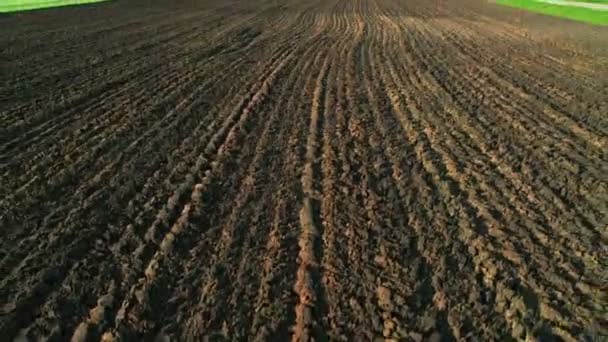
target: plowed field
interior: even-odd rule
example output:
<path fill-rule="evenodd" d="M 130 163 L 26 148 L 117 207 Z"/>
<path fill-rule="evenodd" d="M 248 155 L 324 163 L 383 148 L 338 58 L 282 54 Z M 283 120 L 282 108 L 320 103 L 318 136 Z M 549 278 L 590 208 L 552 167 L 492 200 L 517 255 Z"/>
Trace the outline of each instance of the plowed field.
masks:
<path fill-rule="evenodd" d="M 530 14 L 476 0 L 365 0 L 151 1 L 135 0 L 0 17 L 0 340 L 100 341 L 225 341 L 369 341 L 380 339 L 407 341 L 600 340 L 608 334 L 608 248 L 608 29 Z"/>

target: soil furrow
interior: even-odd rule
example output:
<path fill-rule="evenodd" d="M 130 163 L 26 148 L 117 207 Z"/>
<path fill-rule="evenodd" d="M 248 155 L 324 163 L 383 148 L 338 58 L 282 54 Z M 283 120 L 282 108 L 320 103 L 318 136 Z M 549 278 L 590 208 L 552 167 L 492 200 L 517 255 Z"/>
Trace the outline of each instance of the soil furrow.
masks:
<path fill-rule="evenodd" d="M 608 336 L 606 309 L 608 218 L 607 91 L 608 27 L 586 24 L 476 0 L 433 1 L 413 0 L 179 0 L 128 0 L 0 14 L 0 336 L 14 341 L 329 341 L 593 341 Z"/>

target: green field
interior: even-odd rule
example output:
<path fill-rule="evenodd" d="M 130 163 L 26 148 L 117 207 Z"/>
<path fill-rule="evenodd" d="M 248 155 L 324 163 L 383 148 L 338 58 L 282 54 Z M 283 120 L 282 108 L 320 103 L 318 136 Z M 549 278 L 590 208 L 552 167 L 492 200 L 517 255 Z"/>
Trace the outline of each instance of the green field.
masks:
<path fill-rule="evenodd" d="M 526 9 L 532 12 L 540 13 L 574 20 L 597 25 L 608 25 L 608 11 L 595 10 L 591 9 L 572 6 L 557 5 L 544 3 L 532 0 L 496 0 L 497 4 L 518 8 Z M 608 0 L 591 0 L 589 1 L 579 1 L 582 2 L 606 3 Z"/>
<path fill-rule="evenodd" d="M 74 5 L 106 1 L 108 0 L 0 0 L 0 13 L 4 13 L 45 8 L 65 6 L 69 6 Z"/>
<path fill-rule="evenodd" d="M 608 4 L 608 0 L 569 0 L 571 1 L 580 2 L 593 3 Z"/>

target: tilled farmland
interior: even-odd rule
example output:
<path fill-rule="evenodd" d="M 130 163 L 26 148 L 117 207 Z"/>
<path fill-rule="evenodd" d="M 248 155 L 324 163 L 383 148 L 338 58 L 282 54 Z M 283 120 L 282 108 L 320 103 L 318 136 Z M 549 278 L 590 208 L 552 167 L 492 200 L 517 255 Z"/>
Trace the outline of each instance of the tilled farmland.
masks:
<path fill-rule="evenodd" d="M 0 339 L 8 341 L 243 341 L 453 341 L 592 341 L 608 334 L 608 256 L 608 30 L 520 12 L 480 1 L 367 0 L 149 1 L 137 0 L 41 11 L 0 18 Z"/>

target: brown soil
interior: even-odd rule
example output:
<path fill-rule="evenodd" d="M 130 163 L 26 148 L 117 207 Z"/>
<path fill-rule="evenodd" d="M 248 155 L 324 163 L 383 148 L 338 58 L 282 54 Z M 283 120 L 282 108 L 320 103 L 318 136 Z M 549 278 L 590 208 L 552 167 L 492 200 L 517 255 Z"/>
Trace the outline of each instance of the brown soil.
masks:
<path fill-rule="evenodd" d="M 608 333 L 606 284 L 608 280 L 608 40 L 608 29 L 529 14 L 479 1 L 324 0 L 166 1 L 119 1 L 0 17 L 0 340 L 100 341 L 301 340 L 490 341 L 498 340 L 577 341 L 605 338 Z"/>

